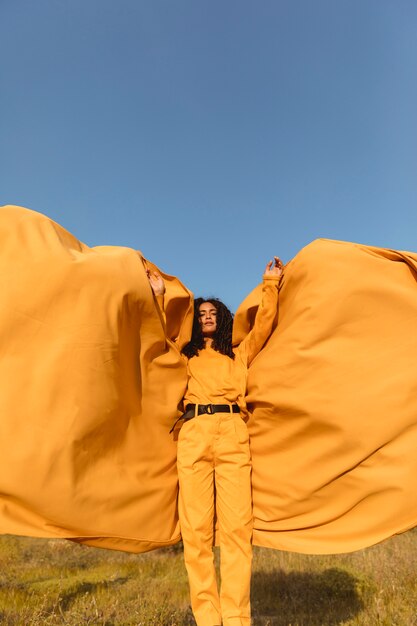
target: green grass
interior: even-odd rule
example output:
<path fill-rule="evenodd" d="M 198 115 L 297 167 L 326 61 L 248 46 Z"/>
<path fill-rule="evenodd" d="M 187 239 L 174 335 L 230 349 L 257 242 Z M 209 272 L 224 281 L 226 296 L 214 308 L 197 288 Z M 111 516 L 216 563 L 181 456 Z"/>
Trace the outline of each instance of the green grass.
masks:
<path fill-rule="evenodd" d="M 0 624 L 14 626 L 96 625 L 107 626 L 192 626 L 194 622 L 189 605 L 187 580 L 180 546 L 141 555 L 135 555 L 86 547 L 61 540 L 45 540 L 8 536 L 0 537 Z M 311 556 L 255 548 L 252 583 L 253 626 L 329 626 L 341 624 L 348 626 L 417 626 L 417 528 L 374 547 L 348 555 L 328 556 Z"/>

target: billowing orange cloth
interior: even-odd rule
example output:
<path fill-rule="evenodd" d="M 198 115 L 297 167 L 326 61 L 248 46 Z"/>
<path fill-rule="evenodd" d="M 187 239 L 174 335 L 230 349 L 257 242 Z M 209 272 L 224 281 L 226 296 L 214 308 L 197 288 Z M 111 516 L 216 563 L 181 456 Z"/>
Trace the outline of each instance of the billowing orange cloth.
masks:
<path fill-rule="evenodd" d="M 254 544 L 307 553 L 332 553 L 352 551 L 375 543 L 396 533 L 417 525 L 417 367 L 417 255 L 338 241 L 318 240 L 301 250 L 285 269 L 280 295 L 278 324 L 269 341 L 249 369 L 247 403 L 252 414 L 249 425 L 253 463 Z M 235 341 L 243 337 L 249 328 L 259 293 L 258 288 L 242 304 L 235 317 Z"/>
<path fill-rule="evenodd" d="M 90 544 L 113 548 L 142 551 L 176 542 L 180 539 L 176 508 L 177 485 L 176 445 L 169 432 L 185 389 L 186 367 L 173 343 L 165 341 L 165 329 L 139 254 L 131 249 L 119 247 L 88 248 L 61 227 L 42 215 L 19 207 L 0 208 L 0 278 L 2 302 L 0 315 L 0 532 L 51 537 L 85 538 Z M 191 300 L 189 292 L 174 278 L 164 275 L 167 286 L 166 307 L 170 322 L 168 334 L 174 337 L 190 334 L 183 321 L 190 323 Z"/>
<path fill-rule="evenodd" d="M 2 301 L 0 316 L 0 532 L 69 538 L 104 547 L 142 551 L 178 541 L 176 444 L 169 433 L 186 385 L 185 365 L 171 339 L 182 345 L 191 333 L 192 297 L 176 278 L 164 276 L 167 286 L 166 303 L 167 329 L 152 294 L 140 254 L 125 247 L 87 247 L 45 216 L 19 207 L 0 208 L 0 274 Z M 249 368 L 247 398 L 253 469 L 254 544 L 310 553 L 343 552 L 359 549 L 417 524 L 417 393 L 415 358 L 417 351 L 417 255 L 341 242 L 317 240 L 302 250 L 286 267 L 280 291 L 279 320 L 273 334 Z M 252 325 L 260 293 L 259 287 L 240 305 L 235 322 L 235 341 L 239 344 Z"/>

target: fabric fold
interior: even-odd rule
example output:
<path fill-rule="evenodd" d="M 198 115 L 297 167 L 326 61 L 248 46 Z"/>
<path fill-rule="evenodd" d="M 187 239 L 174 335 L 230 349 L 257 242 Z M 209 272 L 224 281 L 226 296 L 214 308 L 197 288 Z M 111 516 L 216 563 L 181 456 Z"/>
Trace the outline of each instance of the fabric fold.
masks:
<path fill-rule="evenodd" d="M 417 374 L 415 369 L 417 304 L 416 267 L 417 255 L 339 241 L 317 240 L 300 251 L 285 269 L 281 288 L 278 324 L 270 339 L 249 370 L 247 403 L 251 411 L 249 428 L 253 461 L 254 544 L 309 553 L 329 553 L 346 552 L 365 547 L 417 525 L 417 498 L 415 494 L 417 460 L 413 451 L 417 445 Z M 247 330 L 249 318 L 255 314 L 257 290 L 250 295 L 236 315 L 236 335 Z"/>
<path fill-rule="evenodd" d="M 38 213 L 18 207 L 4 207 L 0 211 L 1 262 L 0 277 L 3 304 L 0 315 L 1 374 L 0 421 L 0 456 L 2 469 L 0 481 L 0 509 L 1 531 L 5 533 L 67 537 L 102 546 L 140 551 L 176 542 L 180 537 L 176 511 L 177 486 L 176 445 L 168 433 L 185 390 L 186 372 L 177 348 L 168 340 L 146 274 L 140 253 L 127 248 L 106 246 L 89 248 L 51 220 Z M 174 305 L 176 314 L 171 332 L 184 332 L 191 307 L 191 295 L 176 278 L 166 276 L 168 307 Z"/>

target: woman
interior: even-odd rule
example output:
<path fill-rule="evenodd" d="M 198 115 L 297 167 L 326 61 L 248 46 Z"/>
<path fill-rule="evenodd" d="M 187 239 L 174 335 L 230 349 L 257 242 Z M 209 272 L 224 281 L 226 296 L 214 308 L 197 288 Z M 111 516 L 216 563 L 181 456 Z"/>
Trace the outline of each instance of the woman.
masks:
<path fill-rule="evenodd" d="M 177 461 L 179 480 L 179 518 L 184 547 L 184 557 L 189 579 L 192 609 L 198 626 L 248 626 L 250 622 L 250 597 L 252 514 L 251 481 L 251 463 L 248 432 L 245 421 L 247 414 L 245 400 L 247 368 L 268 339 L 277 313 L 278 285 L 282 272 L 282 263 L 277 256 L 267 264 L 263 278 L 262 302 L 256 316 L 253 329 L 237 348 L 232 348 L 232 315 L 225 305 L 217 299 L 196 299 L 192 338 L 182 351 L 187 363 L 188 383 L 184 398 L 185 415 L 178 439 Z M 212 551 L 215 521 L 217 517 L 221 560 L 221 591 L 219 597 Z M 162 309 L 165 288 L 162 276 L 154 272 L 148 274 L 151 286 Z"/>

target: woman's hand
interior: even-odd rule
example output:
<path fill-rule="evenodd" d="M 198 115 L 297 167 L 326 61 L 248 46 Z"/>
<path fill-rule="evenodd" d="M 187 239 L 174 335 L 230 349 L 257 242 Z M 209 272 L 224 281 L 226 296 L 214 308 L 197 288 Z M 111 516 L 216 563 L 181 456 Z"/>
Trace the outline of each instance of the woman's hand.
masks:
<path fill-rule="evenodd" d="M 162 296 L 165 292 L 165 284 L 163 279 L 161 275 L 156 271 L 152 271 L 147 269 L 146 271 L 149 281 L 151 287 L 155 296 Z"/>
<path fill-rule="evenodd" d="M 275 276 L 280 277 L 283 271 L 283 264 L 279 257 L 275 256 L 274 257 L 274 261 L 269 261 L 265 269 L 264 275 Z"/>

